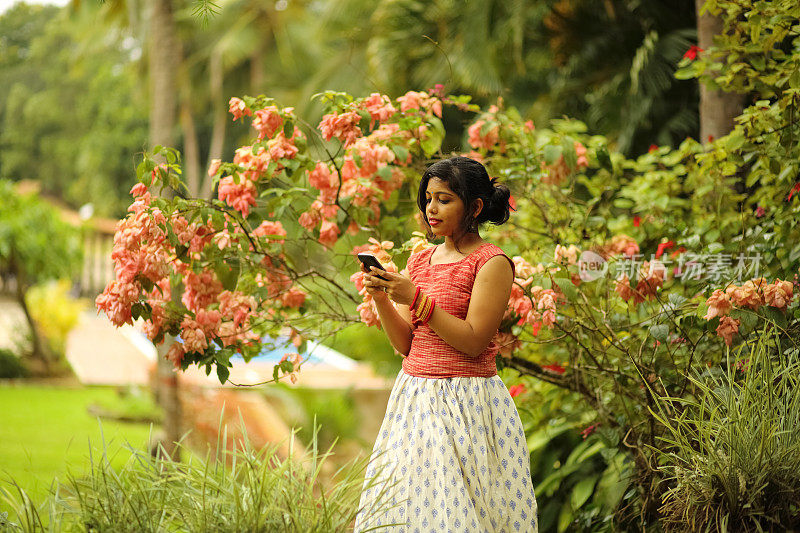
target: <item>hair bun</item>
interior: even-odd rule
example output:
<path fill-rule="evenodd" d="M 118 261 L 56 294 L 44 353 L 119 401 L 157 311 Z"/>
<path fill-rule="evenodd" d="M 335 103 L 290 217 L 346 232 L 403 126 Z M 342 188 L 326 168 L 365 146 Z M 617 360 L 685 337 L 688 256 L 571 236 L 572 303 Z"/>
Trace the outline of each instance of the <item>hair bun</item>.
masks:
<path fill-rule="evenodd" d="M 491 178 L 492 186 L 493 190 L 484 207 L 483 212 L 479 218 L 483 220 L 491 222 L 498 225 L 505 223 L 510 217 L 510 191 L 506 185 L 496 183 L 497 178 Z"/>

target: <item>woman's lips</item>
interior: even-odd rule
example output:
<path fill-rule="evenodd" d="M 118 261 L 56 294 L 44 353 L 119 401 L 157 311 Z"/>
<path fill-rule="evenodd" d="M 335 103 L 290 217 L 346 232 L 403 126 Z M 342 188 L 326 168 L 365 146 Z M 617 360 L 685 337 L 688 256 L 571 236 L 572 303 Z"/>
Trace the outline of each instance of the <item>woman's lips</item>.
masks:
<path fill-rule="evenodd" d="M 432 218 L 430 220 L 429 218 L 429 223 L 431 226 L 435 226 L 441 223 L 441 220 Z"/>

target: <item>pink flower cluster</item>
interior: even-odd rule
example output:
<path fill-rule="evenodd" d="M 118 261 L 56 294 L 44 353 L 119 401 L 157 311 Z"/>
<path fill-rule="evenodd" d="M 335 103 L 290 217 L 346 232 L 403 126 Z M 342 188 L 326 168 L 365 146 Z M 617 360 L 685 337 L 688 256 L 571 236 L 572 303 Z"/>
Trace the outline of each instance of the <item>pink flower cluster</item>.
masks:
<path fill-rule="evenodd" d="M 309 172 L 309 184 L 320 191 L 318 196 L 307 211 L 301 214 L 299 222 L 303 227 L 310 231 L 319 226 L 319 242 L 327 246 L 332 246 L 338 239 L 340 231 L 335 221 L 339 208 L 336 202 L 341 198 L 352 198 L 352 205 L 369 208 L 373 214 L 372 222 L 376 223 L 380 214 L 380 202 L 388 198 L 392 192 L 402 186 L 403 180 L 402 172 L 396 168 L 392 168 L 388 179 L 378 175 L 380 171 L 394 161 L 395 155 L 389 148 L 377 142 L 370 136 L 359 138 L 348 147 L 345 153 L 342 166 L 338 171 L 333 170 L 325 163 L 319 162 L 313 170 Z"/>
<path fill-rule="evenodd" d="M 130 190 L 136 199 L 129 208 L 130 214 L 117 225 L 112 253 L 116 277 L 96 299 L 96 305 L 99 311 L 103 311 L 116 326 L 133 323 L 131 308 L 139 299 L 142 293 L 142 278 L 157 286 L 169 273 L 169 258 L 166 233 L 158 226 L 167 224 L 166 219 L 159 209 L 149 210 L 151 196 L 145 185 L 139 183 Z"/>
<path fill-rule="evenodd" d="M 732 284 L 723 290 L 719 289 L 714 290 L 711 296 L 706 300 L 707 312 L 704 318 L 710 320 L 719 315 L 720 321 L 716 333 L 723 338 L 729 347 L 732 343 L 733 337 L 738 331 L 740 320 L 727 316 L 734 307 L 756 310 L 763 306 L 769 306 L 785 311 L 793 298 L 793 282 L 776 279 L 773 283 L 769 283 L 763 278 L 756 278 L 747 281 L 740 286 Z"/>
<path fill-rule="evenodd" d="M 655 298 L 658 289 L 663 286 L 664 281 L 666 274 L 666 267 L 659 261 L 656 260 L 651 262 L 644 262 L 640 268 L 637 283 L 635 289 L 630 286 L 630 280 L 627 274 L 620 275 L 615 282 L 615 290 L 625 302 L 633 299 L 634 306 L 647 300 Z"/>
<path fill-rule="evenodd" d="M 397 111 L 391 103 L 390 99 L 386 96 L 379 93 L 373 93 L 361 102 L 361 106 L 370 114 L 371 118 L 370 129 L 372 129 L 376 121 L 383 122 L 394 116 Z"/>
<path fill-rule="evenodd" d="M 213 289 L 204 291 L 198 291 L 198 280 L 209 280 L 212 274 L 204 272 L 191 278 L 194 295 L 192 302 L 194 313 L 183 316 L 180 326 L 182 342 L 175 342 L 168 351 L 167 356 L 177 368 L 187 353 L 204 353 L 214 339 L 219 339 L 223 346 L 231 346 L 239 343 L 257 340 L 258 336 L 250 329 L 250 321 L 257 313 L 257 305 L 254 298 L 237 291 L 222 291 L 220 285 L 212 281 Z M 198 297 L 199 292 L 203 293 Z"/>
<path fill-rule="evenodd" d="M 212 241 L 214 236 L 212 227 L 208 225 L 202 225 L 195 223 L 190 223 L 181 215 L 174 212 L 170 218 L 170 222 L 174 233 L 177 237 L 181 244 L 189 247 L 189 253 L 195 253 L 200 252 L 206 245 Z"/>
<path fill-rule="evenodd" d="M 283 243 L 287 233 L 280 221 L 272 221 L 264 220 L 253 232 L 253 236 L 261 237 L 272 240 L 277 243 Z"/>
<path fill-rule="evenodd" d="M 167 218 L 157 209 L 151 207 L 151 196 L 144 184 L 138 184 L 131 191 L 134 196 L 129 215 L 118 224 L 112 253 L 117 277 L 96 300 L 97 310 L 105 312 L 115 325 L 133 324 L 132 307 L 138 303 L 147 303 L 150 317 L 142 321 L 142 328 L 150 339 L 160 343 L 170 323 L 180 325 L 181 341 L 170 346 L 167 356 L 178 368 L 187 353 L 204 353 L 216 338 L 225 346 L 238 345 L 258 339 L 251 329 L 251 322 L 258 312 L 258 306 L 254 298 L 236 291 L 226 291 L 212 269 L 192 270 L 190 264 L 207 245 L 215 241 L 220 248 L 228 247 L 233 237 L 227 230 L 215 232 L 211 224 L 190 223 L 177 211 Z M 269 266 L 261 280 L 269 285 L 280 306 L 297 308 L 304 303 L 306 296 L 303 291 L 291 287 L 292 283 L 286 274 L 273 266 L 271 261 L 265 258 Z M 170 273 L 181 274 L 184 290 L 180 299 L 186 310 L 178 316 L 168 316 L 166 306 L 171 300 Z M 280 222 L 265 221 L 253 231 L 255 236 L 280 242 L 287 235 Z M 177 243 L 187 247 L 190 260 L 181 261 L 167 236 L 166 227 L 175 235 Z M 153 284 L 153 289 L 145 290 L 143 285 Z"/>
<path fill-rule="evenodd" d="M 548 165 L 542 160 L 541 167 L 544 173 L 541 179 L 542 183 L 554 185 L 560 185 L 564 183 L 569 175 L 574 171 L 578 171 L 589 166 L 587 155 L 587 150 L 582 143 L 575 141 L 574 146 L 576 157 L 576 165 L 574 169 L 568 165 L 563 155 L 560 156 L 558 160 Z"/>
<path fill-rule="evenodd" d="M 233 161 L 240 169 L 237 180 L 232 176 L 226 176 L 221 179 L 218 186 L 218 198 L 247 217 L 252 207 L 256 205 L 257 185 L 260 180 L 265 177 L 270 162 L 277 162 L 276 171 L 284 168 L 280 161 L 284 159 L 293 159 L 299 151 L 294 141 L 303 135 L 295 126 L 291 139 L 287 139 L 280 129 L 283 124 L 283 116 L 292 113 L 292 108 L 286 108 L 280 111 L 274 105 L 256 111 L 253 125 L 259 132 L 259 140 L 270 138 L 265 149 L 262 145 L 255 153 L 250 145 L 237 148 Z M 209 169 L 209 175 L 216 175 L 221 163 L 215 159 Z M 238 110 L 245 104 L 232 101 L 231 109 Z"/>
<path fill-rule="evenodd" d="M 283 119 L 277 107 L 273 105 L 257 110 L 253 119 L 252 125 L 258 132 L 258 139 L 262 140 L 265 138 L 272 138 L 275 134 L 283 125 Z M 291 108 L 287 110 L 291 113 Z"/>
<path fill-rule="evenodd" d="M 335 137 L 344 143 L 345 148 L 353 143 L 358 138 L 362 136 L 362 132 L 359 126 L 362 117 L 355 111 L 349 111 L 340 114 L 334 113 L 324 115 L 318 127 L 326 141 Z"/>
<path fill-rule="evenodd" d="M 533 284 L 533 277 L 523 278 L 516 277 L 513 284 L 506 313 L 506 317 L 515 316 L 519 325 L 528 324 L 532 327 L 532 334 L 537 336 L 543 324 L 549 328 L 553 326 L 557 319 L 556 313 L 558 300 L 563 297 L 559 292 L 553 289 L 544 289 L 540 286 Z"/>
<path fill-rule="evenodd" d="M 629 236 L 624 234 L 618 234 L 613 237 L 607 242 L 596 250 L 598 254 L 608 259 L 620 254 L 626 257 L 632 257 L 641 251 L 636 240 Z"/>
<path fill-rule="evenodd" d="M 400 104 L 400 112 L 407 115 L 409 114 L 422 112 L 435 115 L 440 118 L 442 117 L 442 101 L 432 94 L 421 92 L 409 91 L 405 94 L 397 99 Z"/>
<path fill-rule="evenodd" d="M 493 150 L 499 143 L 499 125 L 496 125 L 488 130 L 485 134 L 481 135 L 481 131 L 486 123 L 486 120 L 480 119 L 468 128 L 468 143 L 475 149 Z"/>
<path fill-rule="evenodd" d="M 254 182 L 241 175 L 237 183 L 233 176 L 226 176 L 220 180 L 218 187 L 218 199 L 224 201 L 234 209 L 240 212 L 245 218 L 249 215 L 251 207 L 256 205 L 255 199 L 257 192 Z"/>
<path fill-rule="evenodd" d="M 575 265 L 577 262 L 581 252 L 579 248 L 573 244 L 568 247 L 558 244 L 557 243 L 554 254 L 554 260 L 556 263 L 560 263 L 568 265 Z"/>
<path fill-rule="evenodd" d="M 244 116 L 251 116 L 252 112 L 240 98 L 232 97 L 229 102 L 229 112 L 234 115 L 233 120 L 237 120 Z"/>
<path fill-rule="evenodd" d="M 184 277 L 185 290 L 181 299 L 182 303 L 191 311 L 197 312 L 202 309 L 208 307 L 211 303 L 216 301 L 218 296 L 223 290 L 222 283 L 217 279 L 216 274 L 212 271 L 206 270 L 198 274 L 190 270 Z"/>

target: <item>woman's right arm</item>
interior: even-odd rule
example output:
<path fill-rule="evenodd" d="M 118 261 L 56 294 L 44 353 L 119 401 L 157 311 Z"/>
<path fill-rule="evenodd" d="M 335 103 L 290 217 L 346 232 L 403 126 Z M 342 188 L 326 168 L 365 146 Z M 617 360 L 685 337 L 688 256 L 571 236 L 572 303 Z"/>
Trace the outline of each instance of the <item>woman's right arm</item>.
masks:
<path fill-rule="evenodd" d="M 373 291 L 368 288 L 368 290 L 372 295 L 376 305 L 383 329 L 395 350 L 405 357 L 409 354 L 413 335 L 413 328 L 411 324 L 411 315 L 408 306 L 400 304 L 396 308 L 385 292 L 378 290 Z"/>

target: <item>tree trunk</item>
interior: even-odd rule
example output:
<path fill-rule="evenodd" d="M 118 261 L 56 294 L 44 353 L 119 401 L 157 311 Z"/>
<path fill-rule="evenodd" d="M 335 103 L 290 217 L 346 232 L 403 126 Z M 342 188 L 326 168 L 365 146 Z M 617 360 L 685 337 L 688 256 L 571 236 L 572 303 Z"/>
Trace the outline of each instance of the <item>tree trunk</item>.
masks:
<path fill-rule="evenodd" d="M 263 89 L 264 71 L 264 64 L 265 42 L 266 37 L 258 38 L 251 56 L 250 67 L 250 74 L 251 90 L 254 96 L 261 93 Z"/>
<path fill-rule="evenodd" d="M 735 125 L 735 118 L 742 113 L 746 96 L 736 93 L 726 92 L 711 88 L 700 82 L 700 103 L 699 107 L 700 121 L 700 138 L 701 142 L 721 137 L 729 133 Z M 723 22 L 721 18 L 708 13 L 700 14 L 706 0 L 695 0 L 697 19 L 698 46 L 705 50 L 713 46 L 713 36 L 723 32 Z"/>
<path fill-rule="evenodd" d="M 222 55 L 219 50 L 214 50 L 209 60 L 209 74 L 210 94 L 213 110 L 213 127 L 207 166 L 210 166 L 212 159 L 222 159 L 228 115 L 228 109 L 223 94 L 223 78 Z M 200 190 L 201 197 L 210 198 L 212 190 L 210 177 L 204 173 Z"/>
<path fill-rule="evenodd" d="M 198 141 L 193 114 L 191 108 L 191 97 L 188 93 L 182 99 L 180 113 L 180 119 L 183 132 L 183 140 L 184 150 L 183 155 L 185 178 L 190 196 L 195 197 L 199 196 L 201 187 L 200 182 L 201 178 L 200 157 Z"/>
<path fill-rule="evenodd" d="M 174 146 L 174 132 L 176 119 L 177 69 L 180 63 L 180 53 L 174 17 L 174 8 L 171 0 L 150 0 L 149 19 L 148 23 L 150 32 L 149 52 L 150 106 L 149 139 L 151 145 Z M 175 339 L 167 335 L 164 342 L 160 347 L 157 367 L 156 394 L 157 401 L 164 411 L 164 451 L 175 460 L 179 460 L 179 450 L 175 444 L 181 439 L 181 411 L 178 399 L 178 381 L 171 362 L 166 359 L 166 351 Z"/>
<path fill-rule="evenodd" d="M 10 263 L 11 270 L 15 278 L 16 292 L 15 292 L 17 301 L 22 309 L 30 328 L 32 345 L 32 357 L 41 361 L 45 374 L 49 375 L 52 370 L 52 357 L 46 341 L 41 335 L 38 327 L 31 313 L 26 301 L 26 294 L 29 288 L 27 278 L 24 272 L 12 255 Z"/>

